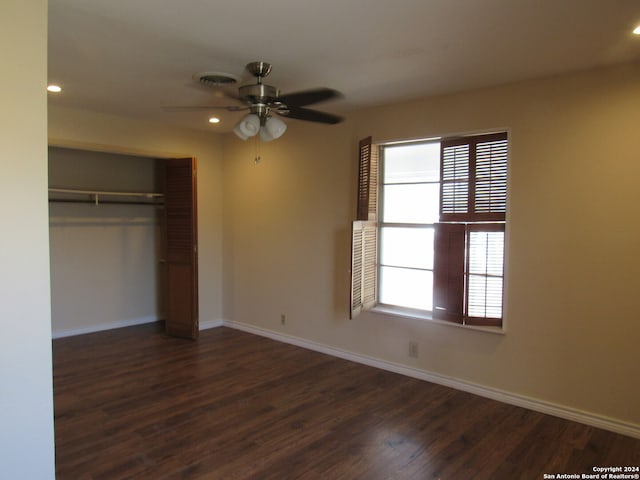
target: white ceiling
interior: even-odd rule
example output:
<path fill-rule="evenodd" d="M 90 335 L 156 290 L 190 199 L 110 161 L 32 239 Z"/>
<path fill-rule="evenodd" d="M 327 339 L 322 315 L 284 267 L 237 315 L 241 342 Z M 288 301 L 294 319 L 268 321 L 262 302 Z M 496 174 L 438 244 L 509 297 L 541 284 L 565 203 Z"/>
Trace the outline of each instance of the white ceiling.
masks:
<path fill-rule="evenodd" d="M 342 92 L 345 98 L 311 107 L 339 114 L 358 108 L 515 81 L 640 59 L 640 36 L 630 34 L 633 27 L 640 24 L 640 0 L 186 0 L 49 0 L 49 81 L 63 85 L 63 94 L 49 94 L 51 103 L 158 121 L 209 131 L 228 131 L 242 114 L 216 110 L 222 121 L 217 127 L 207 123 L 208 112 L 163 112 L 161 105 L 226 105 L 235 103 L 216 95 L 215 90 L 194 83 L 192 74 L 206 71 L 227 72 L 241 77 L 241 84 L 254 81 L 244 70 L 245 63 L 258 60 L 273 63 L 273 72 L 264 82 L 278 87 L 284 93 L 318 87 L 332 87 Z"/>

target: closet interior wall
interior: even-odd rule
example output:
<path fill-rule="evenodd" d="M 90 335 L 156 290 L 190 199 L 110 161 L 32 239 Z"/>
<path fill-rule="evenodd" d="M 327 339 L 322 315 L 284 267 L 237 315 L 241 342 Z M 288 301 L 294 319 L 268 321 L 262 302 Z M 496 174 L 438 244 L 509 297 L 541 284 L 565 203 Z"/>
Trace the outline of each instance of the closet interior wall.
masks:
<path fill-rule="evenodd" d="M 50 194 L 50 232 L 52 311 L 52 329 L 54 338 L 156 321 L 163 318 L 162 287 L 163 283 L 161 262 L 163 217 L 161 206 L 130 203 L 123 204 L 96 203 L 88 196 L 75 199 L 84 199 L 77 203 L 55 201 L 60 195 Z M 49 188 L 109 192 L 128 192 L 163 193 L 162 161 L 157 159 L 55 147 L 49 147 Z"/>

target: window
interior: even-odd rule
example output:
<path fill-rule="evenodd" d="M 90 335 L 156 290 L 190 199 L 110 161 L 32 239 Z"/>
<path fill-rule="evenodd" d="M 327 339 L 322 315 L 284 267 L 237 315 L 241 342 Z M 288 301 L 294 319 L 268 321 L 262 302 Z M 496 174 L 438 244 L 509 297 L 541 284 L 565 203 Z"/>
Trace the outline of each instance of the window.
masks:
<path fill-rule="evenodd" d="M 504 232 L 506 208 L 507 133 L 494 134 L 452 138 L 433 141 L 380 145 L 372 145 L 370 137 L 360 143 L 360 166 L 358 220 L 353 226 L 352 283 L 352 316 L 379 304 L 397 310 L 416 310 L 432 318 L 470 325 L 502 326 L 504 244 Z"/>

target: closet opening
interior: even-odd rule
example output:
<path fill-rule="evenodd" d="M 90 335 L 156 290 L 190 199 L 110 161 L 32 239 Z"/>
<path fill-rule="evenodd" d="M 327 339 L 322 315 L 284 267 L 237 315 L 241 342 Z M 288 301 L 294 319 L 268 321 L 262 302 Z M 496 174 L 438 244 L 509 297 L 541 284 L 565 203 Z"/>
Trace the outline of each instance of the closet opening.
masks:
<path fill-rule="evenodd" d="M 198 333 L 197 286 L 197 219 L 195 159 L 162 159 L 51 146 L 49 150 L 49 195 L 51 270 L 52 330 L 54 338 L 82 334 L 145 323 L 162 322 L 168 334 L 196 339 Z"/>

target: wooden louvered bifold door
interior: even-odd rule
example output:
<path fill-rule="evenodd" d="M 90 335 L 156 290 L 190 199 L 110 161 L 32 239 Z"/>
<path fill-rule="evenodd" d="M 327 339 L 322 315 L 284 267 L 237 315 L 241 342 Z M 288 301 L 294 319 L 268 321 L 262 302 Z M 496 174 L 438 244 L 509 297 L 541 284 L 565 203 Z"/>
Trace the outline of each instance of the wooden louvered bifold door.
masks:
<path fill-rule="evenodd" d="M 169 159 L 165 161 L 165 217 L 166 299 L 166 333 L 170 335 L 195 339 L 198 335 L 199 328 L 198 322 L 197 241 L 196 165 L 196 159 L 187 158 L 183 159 Z"/>

